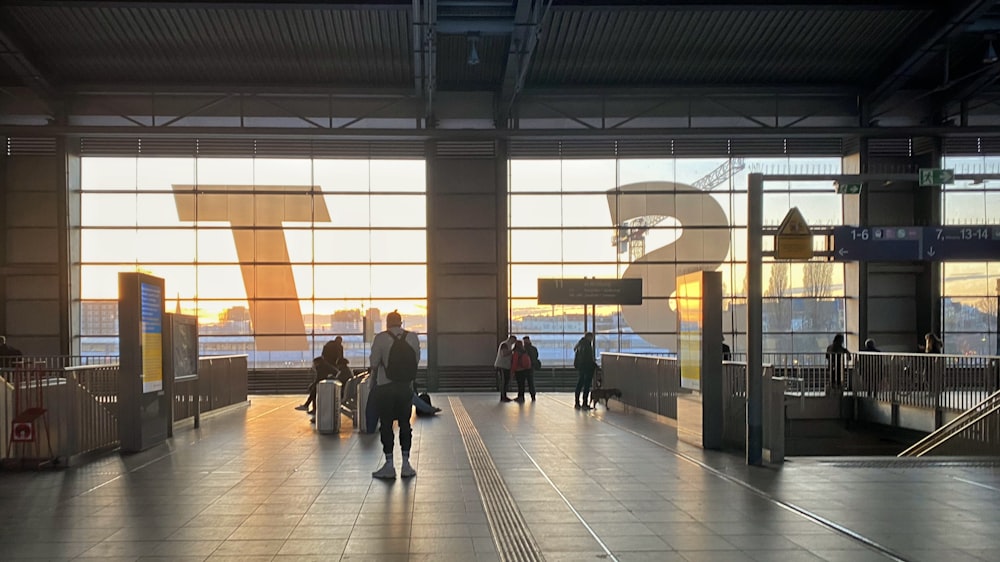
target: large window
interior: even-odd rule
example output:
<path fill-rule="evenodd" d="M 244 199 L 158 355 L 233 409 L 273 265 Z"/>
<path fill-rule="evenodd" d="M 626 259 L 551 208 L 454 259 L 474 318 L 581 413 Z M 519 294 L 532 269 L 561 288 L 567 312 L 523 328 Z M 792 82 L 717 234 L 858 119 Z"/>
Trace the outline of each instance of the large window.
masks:
<path fill-rule="evenodd" d="M 373 334 L 382 329 L 382 317 L 398 308 L 408 329 L 426 336 L 426 230 L 424 161 L 416 160 L 370 160 L 238 158 L 120 158 L 84 157 L 81 164 L 79 235 L 79 322 L 75 332 L 82 354 L 117 353 L 117 273 L 141 270 L 165 278 L 167 310 L 199 317 L 201 355 L 249 354 L 251 368 L 307 366 L 325 342 L 336 335 L 344 336 L 346 353 L 353 366 L 364 366 Z"/>
<path fill-rule="evenodd" d="M 985 262 L 946 262 L 941 265 L 942 287 L 942 336 L 946 353 L 971 355 L 1000 354 L 1000 338 L 998 334 L 997 305 L 1000 298 L 1000 261 Z M 950 225 L 1000 225 L 1000 180 L 960 180 L 952 184 L 942 186 L 942 223 Z M 953 169 L 959 174 L 996 173 L 1000 168 L 1000 157 L 994 156 L 957 157 L 951 156 L 944 159 L 944 167 Z"/>
<path fill-rule="evenodd" d="M 747 179 L 749 172 L 831 174 L 840 173 L 840 158 L 712 158 L 696 159 L 668 158 L 656 159 L 556 160 L 511 160 L 510 165 L 510 315 L 514 333 L 531 335 L 546 364 L 571 365 L 571 348 L 585 329 L 583 306 L 538 306 L 537 278 L 643 278 L 643 305 L 596 307 L 597 344 L 601 350 L 641 353 L 676 353 L 678 343 L 674 298 L 676 276 L 696 270 L 722 271 L 724 287 L 724 333 L 734 352 L 745 351 L 746 319 Z M 764 261 L 764 351 L 822 352 L 835 334 L 845 332 L 843 266 L 819 258 L 809 262 Z M 843 223 L 841 197 L 833 192 L 829 182 L 766 182 L 764 203 L 765 225 L 776 228 L 791 207 L 798 207 L 811 227 L 827 227 Z M 765 251 L 773 247 L 765 236 Z M 816 240 L 817 249 L 823 249 L 822 240 Z"/>

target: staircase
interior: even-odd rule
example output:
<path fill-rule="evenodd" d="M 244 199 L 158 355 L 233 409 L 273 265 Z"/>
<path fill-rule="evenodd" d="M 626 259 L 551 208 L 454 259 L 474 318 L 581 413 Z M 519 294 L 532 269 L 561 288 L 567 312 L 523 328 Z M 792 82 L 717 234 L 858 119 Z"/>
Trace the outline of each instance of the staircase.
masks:
<path fill-rule="evenodd" d="M 957 417 L 928 435 L 898 455 L 900 457 L 921 457 L 938 449 L 951 441 L 963 440 L 972 444 L 972 450 L 962 452 L 966 453 L 995 454 L 1000 446 L 1000 432 L 998 428 L 1000 405 L 1000 391 L 997 391 Z"/>

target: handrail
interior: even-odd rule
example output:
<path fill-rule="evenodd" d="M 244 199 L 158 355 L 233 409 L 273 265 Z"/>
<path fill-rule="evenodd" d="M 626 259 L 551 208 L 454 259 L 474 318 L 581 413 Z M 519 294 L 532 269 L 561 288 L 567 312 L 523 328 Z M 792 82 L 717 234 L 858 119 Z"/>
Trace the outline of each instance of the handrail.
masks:
<path fill-rule="evenodd" d="M 898 457 L 920 457 L 949 440 L 996 411 L 1000 410 L 1000 389 L 974 406 L 942 426 L 899 454 Z"/>

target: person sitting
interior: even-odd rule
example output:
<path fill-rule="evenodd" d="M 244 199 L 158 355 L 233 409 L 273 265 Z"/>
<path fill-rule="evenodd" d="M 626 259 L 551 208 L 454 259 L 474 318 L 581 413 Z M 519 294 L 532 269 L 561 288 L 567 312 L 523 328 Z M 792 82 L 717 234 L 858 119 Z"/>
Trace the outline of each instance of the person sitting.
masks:
<path fill-rule="evenodd" d="M 870 338 L 865 341 L 862 351 L 869 352 L 873 352 L 877 353 L 880 352 L 875 343 L 873 339 Z"/>
<path fill-rule="evenodd" d="M 295 407 L 298 410 L 306 410 L 310 415 L 314 413 L 313 405 L 315 404 L 317 388 L 317 384 L 324 379 L 335 377 L 338 372 L 336 368 L 325 360 L 322 355 L 313 359 L 312 370 L 314 379 L 308 388 L 309 392 L 307 401 L 303 404 Z"/>

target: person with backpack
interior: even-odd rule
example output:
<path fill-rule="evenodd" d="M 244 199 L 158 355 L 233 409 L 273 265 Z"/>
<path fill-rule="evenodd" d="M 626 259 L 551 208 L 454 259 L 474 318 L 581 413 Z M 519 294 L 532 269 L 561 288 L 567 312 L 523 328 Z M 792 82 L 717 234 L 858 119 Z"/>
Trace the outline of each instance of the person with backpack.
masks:
<path fill-rule="evenodd" d="M 373 478 L 386 479 L 396 479 L 393 457 L 394 442 L 393 421 L 399 425 L 399 442 L 402 455 L 401 478 L 415 477 L 416 473 L 409 459 L 412 441 L 412 429 L 410 423 L 414 382 L 420 353 L 420 346 L 417 334 L 403 330 L 401 315 L 395 310 L 386 315 L 386 330 L 376 335 L 372 343 L 370 362 L 375 375 L 375 391 L 380 427 L 380 434 L 385 460 L 383 466 L 372 473 Z"/>
<path fill-rule="evenodd" d="M 516 380 L 518 392 L 515 402 L 524 402 L 525 385 L 528 373 L 532 370 L 531 360 L 524 347 L 523 343 L 519 340 L 515 340 L 513 345 L 511 361 L 511 371 L 514 375 Z M 532 398 L 534 401 L 534 389 L 532 388 Z"/>
<path fill-rule="evenodd" d="M 597 367 L 594 343 L 594 334 L 588 331 L 577 343 L 574 347 L 574 366 L 578 372 L 578 380 L 575 389 L 575 409 L 590 410 L 589 397 L 594 374 Z M 581 392 L 583 399 L 582 404 L 580 400 Z"/>

